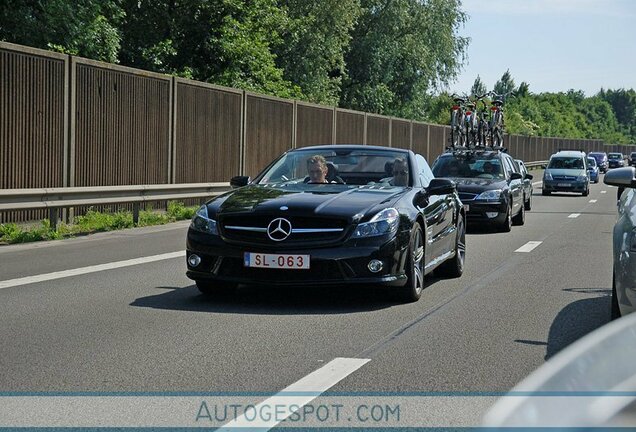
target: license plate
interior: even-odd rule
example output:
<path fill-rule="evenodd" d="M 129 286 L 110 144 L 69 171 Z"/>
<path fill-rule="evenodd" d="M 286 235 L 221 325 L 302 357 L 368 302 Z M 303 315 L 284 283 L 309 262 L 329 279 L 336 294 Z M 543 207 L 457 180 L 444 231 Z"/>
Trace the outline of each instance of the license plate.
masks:
<path fill-rule="evenodd" d="M 470 206 L 467 204 L 465 204 L 463 205 L 465 212 L 469 212 Z"/>
<path fill-rule="evenodd" d="M 560 187 L 571 187 L 571 184 L 569 183 L 558 183 L 557 186 Z"/>
<path fill-rule="evenodd" d="M 310 255 L 304 255 L 271 254 L 256 253 L 245 252 L 244 255 L 244 267 L 262 268 L 285 269 L 310 269 Z"/>

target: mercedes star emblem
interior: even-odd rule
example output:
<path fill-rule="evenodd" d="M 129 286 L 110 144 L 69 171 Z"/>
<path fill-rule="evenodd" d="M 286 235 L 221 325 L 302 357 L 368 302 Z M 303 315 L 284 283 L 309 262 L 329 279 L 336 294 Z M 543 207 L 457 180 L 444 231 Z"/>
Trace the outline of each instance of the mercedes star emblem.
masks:
<path fill-rule="evenodd" d="M 287 219 L 283 218 L 278 218 L 271 221 L 267 228 L 267 232 L 268 236 L 271 240 L 279 242 L 284 240 L 291 234 L 292 230 L 292 225 Z"/>

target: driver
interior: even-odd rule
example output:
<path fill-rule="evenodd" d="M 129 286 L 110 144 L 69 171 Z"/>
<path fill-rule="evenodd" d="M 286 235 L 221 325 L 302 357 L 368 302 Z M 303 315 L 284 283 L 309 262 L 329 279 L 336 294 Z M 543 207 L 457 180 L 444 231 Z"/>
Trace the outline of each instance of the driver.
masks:
<path fill-rule="evenodd" d="M 408 164 L 406 160 L 402 158 L 397 158 L 394 162 L 392 168 L 392 174 L 393 176 L 389 183 L 394 186 L 408 186 L 408 175 L 409 173 L 408 168 Z"/>
<path fill-rule="evenodd" d="M 328 170 L 326 160 L 323 156 L 319 155 L 311 156 L 307 161 L 307 168 L 309 179 L 308 183 L 328 183 L 326 178 Z"/>

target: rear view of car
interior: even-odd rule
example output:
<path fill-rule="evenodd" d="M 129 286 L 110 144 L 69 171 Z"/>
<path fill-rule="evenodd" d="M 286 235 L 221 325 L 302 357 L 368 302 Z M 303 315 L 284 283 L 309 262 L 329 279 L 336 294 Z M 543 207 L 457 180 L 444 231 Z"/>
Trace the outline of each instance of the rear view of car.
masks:
<path fill-rule="evenodd" d="M 607 172 L 608 168 L 608 158 L 607 153 L 603 152 L 592 152 L 588 154 L 588 156 L 593 157 L 596 161 L 596 163 L 600 171 L 600 172 L 604 173 Z"/>
<path fill-rule="evenodd" d="M 624 167 L 624 157 L 622 153 L 609 153 L 608 156 L 608 165 L 610 169 L 615 168 L 619 168 Z"/>

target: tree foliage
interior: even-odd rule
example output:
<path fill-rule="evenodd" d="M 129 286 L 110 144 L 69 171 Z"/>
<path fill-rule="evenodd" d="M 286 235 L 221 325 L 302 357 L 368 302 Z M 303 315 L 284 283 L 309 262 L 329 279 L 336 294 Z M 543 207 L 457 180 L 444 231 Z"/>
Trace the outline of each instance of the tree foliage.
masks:
<path fill-rule="evenodd" d="M 415 0 L 361 0 L 362 13 L 354 30 L 350 49 L 345 58 L 348 74 L 344 82 L 341 101 L 343 105 L 360 110 L 412 118 L 423 118 L 425 114 L 423 108 L 427 92 L 449 82 L 456 77 L 463 60 L 468 40 L 456 34 L 466 18 L 457 0 L 431 0 L 426 2 Z"/>

